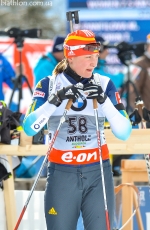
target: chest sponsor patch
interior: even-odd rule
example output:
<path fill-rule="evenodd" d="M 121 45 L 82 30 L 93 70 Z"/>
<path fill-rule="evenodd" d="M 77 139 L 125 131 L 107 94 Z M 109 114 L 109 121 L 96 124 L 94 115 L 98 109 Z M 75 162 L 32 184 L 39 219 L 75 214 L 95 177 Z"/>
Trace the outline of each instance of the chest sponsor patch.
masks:
<path fill-rule="evenodd" d="M 42 88 L 42 86 L 41 82 L 38 82 L 37 86 L 35 87 L 38 88 Z"/>
<path fill-rule="evenodd" d="M 86 105 L 87 107 L 87 102 L 86 98 L 82 95 L 80 95 L 80 99 L 79 97 L 73 105 L 72 103 L 71 109 L 74 111 L 83 111 L 81 110 L 85 109 Z"/>
<path fill-rule="evenodd" d="M 99 161 L 99 152 L 98 148 L 87 149 L 71 150 L 66 151 L 64 150 L 60 150 L 53 148 L 51 152 L 50 153 L 49 157 L 49 161 L 61 164 L 69 164 L 74 165 L 83 164 L 87 164 L 94 163 Z M 104 160 L 109 159 L 109 154 L 108 149 L 106 144 L 102 146 L 101 145 L 102 155 L 102 159 Z"/>
<path fill-rule="evenodd" d="M 60 90 L 61 88 L 61 82 L 58 82 L 56 86 L 56 90 Z"/>
<path fill-rule="evenodd" d="M 33 94 L 33 97 L 40 97 L 44 98 L 45 94 L 44 92 L 37 90 L 35 90 Z"/>

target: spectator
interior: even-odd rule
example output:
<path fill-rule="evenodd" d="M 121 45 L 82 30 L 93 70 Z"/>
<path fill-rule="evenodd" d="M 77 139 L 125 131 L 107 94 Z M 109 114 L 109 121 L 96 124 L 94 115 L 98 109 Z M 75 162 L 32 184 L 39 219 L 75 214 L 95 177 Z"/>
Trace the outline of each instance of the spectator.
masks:
<path fill-rule="evenodd" d="M 144 102 L 145 106 L 149 111 L 150 109 L 150 33 L 149 35 L 148 33 L 145 47 L 145 51 L 143 55 L 135 60 L 134 61 L 133 63 L 135 67 L 134 72 L 136 72 L 137 73 L 135 77 L 132 80 L 139 94 Z M 135 98 L 136 96 L 134 91 L 133 90 L 130 94 L 130 98 L 132 107 L 134 110 L 135 102 Z"/>
<path fill-rule="evenodd" d="M 52 49 L 52 53 L 48 52 L 47 55 L 43 55 L 38 62 L 34 69 L 34 85 L 36 85 L 41 79 L 50 75 L 52 75 L 52 72 L 55 67 L 59 61 L 61 61 L 64 57 L 63 48 L 63 44 L 65 37 L 61 36 L 57 36 L 56 38 L 55 36 L 54 43 Z"/>

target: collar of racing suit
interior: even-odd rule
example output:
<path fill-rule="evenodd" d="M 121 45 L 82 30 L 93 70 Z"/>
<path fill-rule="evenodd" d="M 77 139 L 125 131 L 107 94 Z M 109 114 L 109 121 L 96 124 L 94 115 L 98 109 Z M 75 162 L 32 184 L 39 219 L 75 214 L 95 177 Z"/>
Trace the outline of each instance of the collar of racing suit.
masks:
<path fill-rule="evenodd" d="M 77 82 L 82 82 L 83 80 L 83 78 L 71 69 L 69 65 L 68 65 L 66 69 L 65 68 L 64 73 L 71 77 Z M 93 73 L 91 77 L 90 80 L 93 76 Z"/>

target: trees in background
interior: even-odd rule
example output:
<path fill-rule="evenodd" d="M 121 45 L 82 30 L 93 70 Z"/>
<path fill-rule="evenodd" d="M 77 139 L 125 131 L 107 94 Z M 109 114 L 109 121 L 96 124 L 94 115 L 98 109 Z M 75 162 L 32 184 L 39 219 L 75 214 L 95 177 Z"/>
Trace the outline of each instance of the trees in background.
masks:
<path fill-rule="evenodd" d="M 35 28 L 39 28 L 42 29 L 42 38 L 48 38 L 52 39 L 55 35 L 59 34 L 64 35 L 66 34 L 66 21 L 62 19 L 62 14 L 63 14 L 61 5 L 59 4 L 55 5 L 58 1 L 58 0 L 53 3 L 55 1 L 47 1 L 49 0 L 41 1 L 33 1 L 31 2 L 35 5 L 33 6 L 29 6 L 29 0 L 23 1 L 25 0 L 10 0 L 10 4 L 8 0 L 3 0 L 2 2 L 1 0 L 0 15 L 0 30 L 4 30 L 5 28 L 18 27 L 22 30 L 27 29 Z M 64 11 L 64 19 L 66 14 L 65 9 Z"/>

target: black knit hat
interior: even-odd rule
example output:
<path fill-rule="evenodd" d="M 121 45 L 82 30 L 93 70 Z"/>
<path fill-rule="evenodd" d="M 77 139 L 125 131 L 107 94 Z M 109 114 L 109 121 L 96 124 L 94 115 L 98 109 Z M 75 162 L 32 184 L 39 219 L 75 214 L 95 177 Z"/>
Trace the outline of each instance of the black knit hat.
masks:
<path fill-rule="evenodd" d="M 58 36 L 54 38 L 54 42 L 52 50 L 52 52 L 62 52 L 63 50 L 63 45 L 65 38 L 64 36 Z"/>
<path fill-rule="evenodd" d="M 104 40 L 104 38 L 100 36 L 96 35 L 95 37 L 96 41 L 101 43 L 104 47 L 104 48 L 108 48 L 107 47 L 109 43 L 109 41 Z"/>

